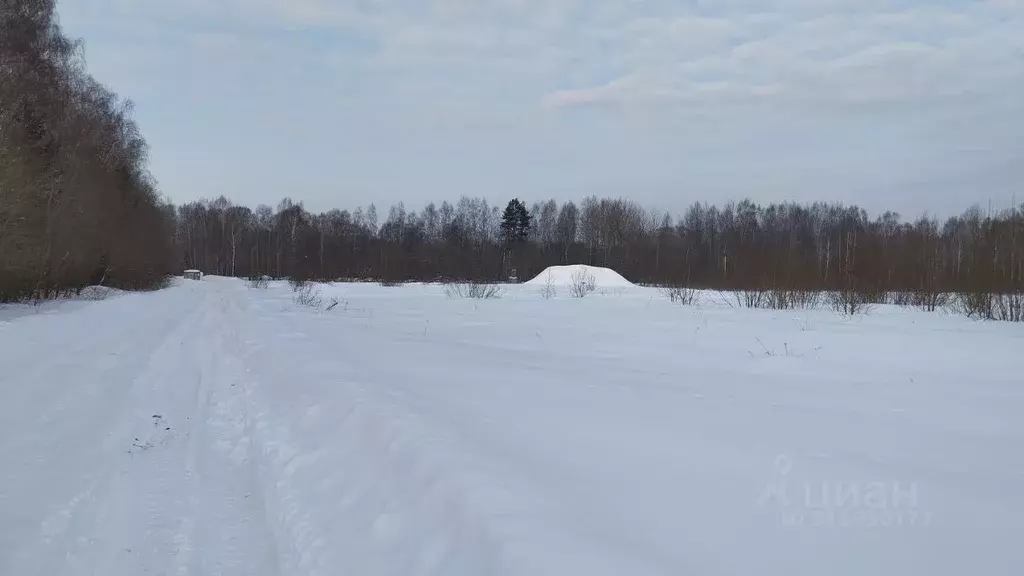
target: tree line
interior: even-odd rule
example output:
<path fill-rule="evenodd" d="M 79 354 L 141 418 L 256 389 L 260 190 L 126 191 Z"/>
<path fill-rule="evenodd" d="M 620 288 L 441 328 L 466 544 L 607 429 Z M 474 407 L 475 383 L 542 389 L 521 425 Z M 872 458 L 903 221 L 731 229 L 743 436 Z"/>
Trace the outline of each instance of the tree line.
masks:
<path fill-rule="evenodd" d="M 180 259 L 174 240 L 175 211 L 158 197 L 153 179 L 146 170 L 146 144 L 131 117 L 131 103 L 118 97 L 86 72 L 80 43 L 64 35 L 56 19 L 55 0 L 3 0 L 0 4 L 0 301 L 50 297 L 89 285 L 101 284 L 129 289 L 147 289 L 161 285 Z"/>
<path fill-rule="evenodd" d="M 253 210 L 221 199 L 193 202 L 178 208 L 178 239 L 186 266 L 232 276 L 264 275 L 308 279 L 362 279 L 392 283 L 417 280 L 503 281 L 515 271 L 519 278 L 530 278 L 551 265 L 578 263 L 610 267 L 636 283 L 740 290 L 855 291 L 868 301 L 882 301 L 896 293 L 915 300 L 946 293 L 1021 293 L 1024 289 L 1024 205 L 988 215 L 976 207 L 942 221 L 924 216 L 908 223 L 892 211 L 873 218 L 858 207 L 823 203 L 762 205 L 746 200 L 720 206 L 695 202 L 680 218 L 646 209 L 627 199 L 588 197 L 579 203 L 550 200 L 527 206 L 515 198 L 502 210 L 481 198 L 461 197 L 457 203 L 428 204 L 418 212 L 397 203 L 379 223 L 376 207 L 313 213 L 287 198 L 275 208 L 263 205 Z"/>

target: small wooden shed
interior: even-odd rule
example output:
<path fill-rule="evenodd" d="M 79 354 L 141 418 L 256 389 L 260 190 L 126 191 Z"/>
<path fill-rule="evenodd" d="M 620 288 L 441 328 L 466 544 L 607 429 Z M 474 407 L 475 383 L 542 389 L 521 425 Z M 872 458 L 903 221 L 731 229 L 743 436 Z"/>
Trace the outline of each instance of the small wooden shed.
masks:
<path fill-rule="evenodd" d="M 183 274 L 185 279 L 198 280 L 202 280 L 202 271 L 194 269 L 188 269 L 190 270 L 185 270 Z"/>

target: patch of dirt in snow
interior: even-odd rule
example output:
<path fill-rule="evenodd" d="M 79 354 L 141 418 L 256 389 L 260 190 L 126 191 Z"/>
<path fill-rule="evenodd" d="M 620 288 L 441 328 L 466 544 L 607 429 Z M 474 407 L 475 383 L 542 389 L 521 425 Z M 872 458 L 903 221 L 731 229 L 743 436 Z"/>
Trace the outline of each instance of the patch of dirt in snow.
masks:
<path fill-rule="evenodd" d="M 152 423 L 153 433 L 146 438 L 135 437 L 131 447 L 128 451 L 129 454 L 134 455 L 140 452 L 144 452 L 159 445 L 165 444 L 173 437 L 172 428 L 165 423 L 162 416 L 155 413 L 152 417 Z"/>
<path fill-rule="evenodd" d="M 598 267 L 583 265 L 570 265 L 566 266 L 550 266 L 539 275 L 524 284 L 532 286 L 544 286 L 549 282 L 557 286 L 566 286 L 574 283 L 574 279 L 580 274 L 590 274 L 594 279 L 595 288 L 622 288 L 636 286 L 610 268 Z"/>

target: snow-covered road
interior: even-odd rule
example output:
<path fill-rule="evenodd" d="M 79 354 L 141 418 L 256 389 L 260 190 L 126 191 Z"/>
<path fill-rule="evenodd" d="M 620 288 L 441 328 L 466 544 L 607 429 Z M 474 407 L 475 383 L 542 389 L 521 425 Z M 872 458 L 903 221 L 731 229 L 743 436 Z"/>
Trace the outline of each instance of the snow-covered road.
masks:
<path fill-rule="evenodd" d="M 1024 335 L 1019 327 L 906 310 L 882 309 L 850 321 L 825 312 L 748 311 L 711 303 L 699 308 L 674 307 L 654 291 L 637 288 L 577 299 L 541 299 L 533 288 L 517 287 L 496 301 L 447 300 L 439 287 L 322 286 L 323 299 L 340 298 L 331 312 L 296 306 L 286 284 L 251 290 L 239 281 L 211 277 L 150 294 L 121 295 L 101 302 L 72 303 L 0 322 L 0 573 L 22 576 L 178 574 L 205 575 L 467 574 L 708 575 L 786 574 L 1020 574 L 1024 568 L 1024 390 L 1018 361 Z"/>
<path fill-rule="evenodd" d="M 261 498 L 254 466 L 246 436 L 242 367 L 226 347 L 238 295 L 227 283 L 202 284 L 194 283 L 151 294 L 123 296 L 63 311 L 24 316 L 0 326 L 3 404 L 0 409 L 0 573 L 24 575 L 93 574 L 280 574 Z"/>

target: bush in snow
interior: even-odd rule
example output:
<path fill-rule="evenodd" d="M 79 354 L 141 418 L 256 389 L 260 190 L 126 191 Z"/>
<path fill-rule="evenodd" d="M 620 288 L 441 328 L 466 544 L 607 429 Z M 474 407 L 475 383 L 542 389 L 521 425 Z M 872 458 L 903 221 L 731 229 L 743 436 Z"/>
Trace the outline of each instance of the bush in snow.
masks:
<path fill-rule="evenodd" d="M 846 288 L 827 293 L 826 300 L 830 308 L 839 313 L 844 315 L 851 316 L 867 312 L 873 300 L 870 295 L 854 289 Z"/>
<path fill-rule="evenodd" d="M 576 298 L 583 298 L 596 290 L 596 280 L 595 276 L 584 268 L 581 268 L 573 272 L 569 285 L 569 289 L 570 295 Z"/>
<path fill-rule="evenodd" d="M 992 294 L 985 291 L 973 291 L 971 292 L 964 292 L 956 295 L 951 304 L 951 308 L 954 312 L 965 315 L 970 318 L 981 319 L 993 319 L 993 301 Z"/>
<path fill-rule="evenodd" d="M 909 301 L 911 305 L 926 311 L 935 311 L 948 305 L 950 300 L 949 294 L 935 290 L 921 289 L 909 293 Z"/>
<path fill-rule="evenodd" d="M 734 294 L 738 307 L 751 308 L 766 308 L 768 299 L 766 290 L 737 290 Z"/>
<path fill-rule="evenodd" d="M 553 299 L 557 294 L 557 290 L 555 285 L 553 273 L 549 270 L 546 276 L 544 285 L 541 289 L 541 296 L 545 299 Z"/>
<path fill-rule="evenodd" d="M 767 290 L 767 307 L 773 309 L 781 310 L 796 309 L 801 308 L 806 309 L 815 308 L 818 304 L 820 297 L 820 293 L 808 290 L 788 289 L 780 289 Z"/>
<path fill-rule="evenodd" d="M 697 291 L 691 287 L 679 285 L 675 285 L 661 288 L 661 291 L 671 302 L 683 305 L 693 305 L 697 303 L 698 297 Z"/>
<path fill-rule="evenodd" d="M 1024 322 L 1024 291 L 1014 291 L 1002 293 L 995 293 L 984 291 L 962 293 L 953 298 L 951 307 L 953 311 L 975 319 Z"/>
<path fill-rule="evenodd" d="M 261 289 L 265 289 L 269 287 L 269 276 L 250 276 L 247 282 L 249 288 Z"/>
<path fill-rule="evenodd" d="M 323 302 L 321 292 L 315 289 L 314 285 L 309 283 L 304 283 L 301 287 L 295 288 L 295 294 L 293 298 L 294 303 L 298 305 L 315 308 L 319 308 Z"/>
<path fill-rule="evenodd" d="M 898 306 L 913 306 L 917 300 L 913 292 L 905 290 L 900 290 L 898 291 L 890 291 L 887 296 L 887 303 Z"/>
<path fill-rule="evenodd" d="M 799 309 L 812 309 L 817 307 L 821 298 L 821 293 L 811 290 L 784 288 L 775 288 L 771 289 L 761 289 L 741 290 L 734 293 L 734 297 L 739 307 L 782 310 Z"/>
<path fill-rule="evenodd" d="M 450 283 L 445 285 L 445 293 L 448 298 L 457 299 L 469 298 L 472 299 L 493 299 L 500 298 L 502 294 L 502 290 L 498 285 L 485 283 Z"/>
<path fill-rule="evenodd" d="M 1019 322 L 1024 322 L 1024 290 L 1020 291 L 995 294 L 994 315 L 996 320 Z"/>

